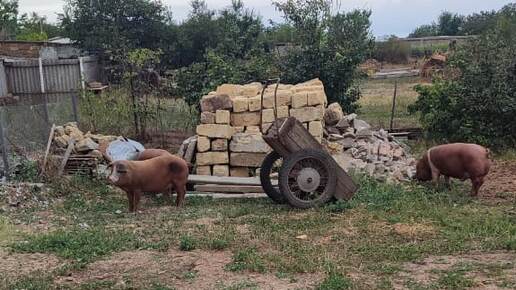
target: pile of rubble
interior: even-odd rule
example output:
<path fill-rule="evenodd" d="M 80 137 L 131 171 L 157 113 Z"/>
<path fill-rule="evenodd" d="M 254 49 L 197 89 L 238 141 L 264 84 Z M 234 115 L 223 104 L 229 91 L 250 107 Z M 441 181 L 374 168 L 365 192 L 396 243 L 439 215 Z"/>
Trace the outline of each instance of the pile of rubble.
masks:
<path fill-rule="evenodd" d="M 85 133 L 80 130 L 75 122 L 70 122 L 62 126 L 56 126 L 54 130 L 53 142 L 56 152 L 66 150 L 73 141 L 73 154 L 93 156 L 99 159 L 103 159 L 103 153 L 109 144 L 109 143 L 118 139 L 120 137 L 107 135 L 93 134 L 90 132 Z"/>
<path fill-rule="evenodd" d="M 390 181 L 403 181 L 408 180 L 413 176 L 416 160 L 410 156 L 408 147 L 404 144 L 396 140 L 383 129 L 375 130 L 366 122 L 357 118 L 357 114 L 344 115 L 342 108 L 338 103 L 333 103 L 328 106 L 325 113 L 325 131 L 323 144 L 336 160 L 338 164 L 348 171 L 359 171 L 375 177 L 381 180 Z"/>
<path fill-rule="evenodd" d="M 246 177 L 253 175 L 256 169 L 260 167 L 267 153 L 272 150 L 265 142 L 262 137 L 262 133 L 268 129 L 276 118 L 293 116 L 302 122 L 314 137 L 321 142 L 323 137 L 323 119 L 327 100 L 322 82 L 318 78 L 307 82 L 295 85 L 272 85 L 265 90 L 262 103 L 262 94 L 263 86 L 259 83 L 253 83 L 246 85 L 225 84 L 218 87 L 216 91 L 204 96 L 201 100 L 201 123 L 197 128 L 196 151 L 196 174 L 203 175 Z M 184 150 L 178 154 L 189 158 L 188 149 Z M 191 144 L 184 148 L 192 148 L 191 142 L 186 143 Z"/>
<path fill-rule="evenodd" d="M 365 121 L 358 119 L 356 114 L 345 115 L 338 102 L 328 105 L 322 82 L 318 78 L 304 83 L 295 85 L 286 85 L 280 84 L 274 98 L 275 86 L 268 87 L 261 102 L 262 85 L 258 83 L 243 85 L 224 84 L 218 87 L 216 91 L 204 96 L 201 101 L 201 123 L 197 128 L 197 135 L 186 140 L 181 147 L 179 155 L 188 161 L 196 164 L 196 174 L 203 175 L 246 177 L 255 175 L 267 153 L 272 150 L 261 136 L 276 118 L 293 116 L 303 123 L 309 131 L 334 157 L 344 169 L 363 172 L 382 180 L 395 181 L 407 180 L 413 175 L 415 160 L 411 158 L 405 145 L 395 140 L 384 130 L 375 131 Z"/>

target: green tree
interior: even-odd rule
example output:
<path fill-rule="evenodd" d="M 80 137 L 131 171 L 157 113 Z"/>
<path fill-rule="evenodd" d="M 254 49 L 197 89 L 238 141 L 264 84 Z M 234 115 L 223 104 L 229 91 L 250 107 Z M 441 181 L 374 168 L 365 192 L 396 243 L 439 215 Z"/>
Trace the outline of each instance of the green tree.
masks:
<path fill-rule="evenodd" d="M 451 36 L 455 36 L 460 34 L 460 30 L 463 23 L 463 16 L 449 12 L 445 11 L 439 16 L 437 26 L 439 35 Z"/>
<path fill-rule="evenodd" d="M 0 0 L 0 40 L 8 39 L 14 35 L 16 30 L 18 13 L 18 0 Z"/>
<path fill-rule="evenodd" d="M 414 38 L 428 37 L 432 36 L 436 36 L 439 34 L 439 30 L 437 26 L 435 24 L 432 24 L 428 25 L 422 25 L 416 28 L 413 32 L 409 34 L 409 37 Z"/>
<path fill-rule="evenodd" d="M 126 55 L 127 50 L 139 48 L 157 49 L 163 46 L 165 42 L 169 41 L 168 26 L 171 22 L 170 13 L 160 1 L 142 0 L 66 0 L 65 12 L 61 17 L 61 23 L 67 36 L 75 40 L 86 50 L 103 52 L 124 50 L 119 55 Z"/>
<path fill-rule="evenodd" d="M 46 17 L 39 16 L 37 13 L 34 12 L 30 14 L 24 14 L 19 18 L 18 22 L 18 26 L 16 39 L 18 40 L 37 41 L 46 40 L 53 37 L 59 36 L 61 31 L 59 27 L 55 25 L 48 23 Z"/>
<path fill-rule="evenodd" d="M 320 78 L 323 83 L 330 102 L 339 102 L 349 113 L 357 109 L 356 102 L 360 95 L 359 91 L 354 81 L 357 77 L 356 68 L 371 52 L 374 45 L 374 40 L 370 33 L 370 11 L 358 10 L 347 13 L 331 13 L 332 2 L 324 0 L 289 0 L 280 2 L 273 2 L 284 15 L 285 19 L 295 30 L 298 41 L 297 46 L 289 51 L 286 56 L 279 58 L 278 65 L 281 79 L 292 84 L 314 78 Z"/>
<path fill-rule="evenodd" d="M 443 79 L 435 79 L 432 86 L 421 86 L 416 89 L 420 95 L 415 105 L 410 108 L 414 112 L 419 112 L 421 122 L 430 137 L 440 140 L 449 141 L 468 141 L 496 147 L 516 147 L 516 122 L 514 116 L 516 116 L 516 54 L 514 48 L 516 44 L 516 11 L 515 6 L 508 6 L 500 12 L 495 27 L 484 32 L 480 37 L 472 40 L 463 47 L 459 47 L 450 57 L 449 64 L 450 77 Z"/>

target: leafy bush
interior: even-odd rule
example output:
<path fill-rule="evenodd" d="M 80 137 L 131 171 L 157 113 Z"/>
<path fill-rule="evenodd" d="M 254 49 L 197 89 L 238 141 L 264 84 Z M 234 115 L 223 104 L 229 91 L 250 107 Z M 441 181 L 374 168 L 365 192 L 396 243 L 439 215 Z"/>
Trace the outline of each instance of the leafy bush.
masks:
<path fill-rule="evenodd" d="M 450 57 L 448 68 L 452 76 L 447 79 L 436 79 L 431 86 L 420 86 L 416 88 L 420 95 L 416 103 L 410 108 L 412 112 L 419 112 L 421 122 L 429 137 L 444 141 L 468 141 L 495 147 L 516 146 L 516 126 L 514 118 L 516 114 L 516 56 L 513 51 L 516 46 L 516 36 L 513 32 L 516 28 L 516 10 L 505 13 L 505 17 L 500 18 L 495 29 L 490 30 L 483 35 L 460 48 Z"/>
<path fill-rule="evenodd" d="M 398 63 L 407 63 L 411 54 L 411 49 L 409 44 L 405 42 L 400 41 L 397 37 L 391 37 L 388 41 L 377 44 L 374 54 L 374 57 L 378 60 L 383 62 Z"/>

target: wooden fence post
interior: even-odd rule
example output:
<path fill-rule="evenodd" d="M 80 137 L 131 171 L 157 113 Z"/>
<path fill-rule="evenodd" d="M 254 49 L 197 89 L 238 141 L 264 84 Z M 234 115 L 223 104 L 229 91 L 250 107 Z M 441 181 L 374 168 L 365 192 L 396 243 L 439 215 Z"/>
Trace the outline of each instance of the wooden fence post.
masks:
<path fill-rule="evenodd" d="M 9 171 L 10 173 L 9 167 L 8 154 L 8 150 L 6 134 L 3 117 L 3 113 L 4 109 L 0 108 L 0 138 L 2 154 L 3 164 L 4 165 L 3 172 L 4 175 L 6 180 L 9 179 Z"/>
<path fill-rule="evenodd" d="M 395 84 L 393 99 L 391 115 L 390 124 L 390 130 L 388 131 L 392 131 L 393 129 L 393 125 L 395 110 L 396 105 L 397 89 L 397 81 L 396 79 Z"/>

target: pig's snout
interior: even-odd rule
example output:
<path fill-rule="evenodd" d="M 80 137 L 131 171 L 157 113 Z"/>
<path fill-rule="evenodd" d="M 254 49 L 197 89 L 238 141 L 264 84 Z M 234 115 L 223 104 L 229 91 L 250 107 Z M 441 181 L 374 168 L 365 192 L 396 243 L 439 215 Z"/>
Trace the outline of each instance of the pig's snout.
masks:
<path fill-rule="evenodd" d="M 111 174 L 108 178 L 108 179 L 111 183 L 116 184 L 119 180 L 119 176 L 115 175 L 116 174 Z"/>

